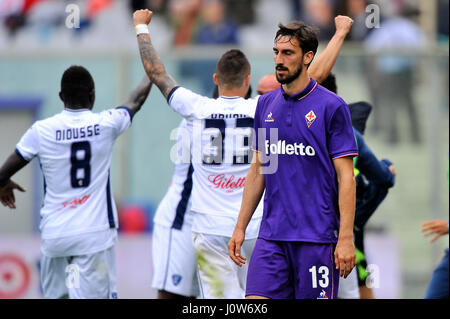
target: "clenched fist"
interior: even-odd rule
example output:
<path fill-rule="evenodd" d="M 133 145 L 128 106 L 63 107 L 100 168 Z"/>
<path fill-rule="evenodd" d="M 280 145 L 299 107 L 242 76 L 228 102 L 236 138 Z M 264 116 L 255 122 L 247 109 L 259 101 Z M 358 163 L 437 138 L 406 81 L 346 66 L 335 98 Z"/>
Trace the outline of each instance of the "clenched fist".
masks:
<path fill-rule="evenodd" d="M 349 17 L 347 16 L 339 15 L 335 17 L 335 19 L 336 33 L 340 33 L 341 35 L 346 36 L 350 31 L 352 25 L 354 21 Z"/>
<path fill-rule="evenodd" d="M 141 9 L 143 10 L 139 10 L 135 11 L 133 15 L 134 23 L 135 26 L 140 24 L 144 24 L 147 25 L 150 23 L 153 13 L 153 12 L 147 9 Z"/>

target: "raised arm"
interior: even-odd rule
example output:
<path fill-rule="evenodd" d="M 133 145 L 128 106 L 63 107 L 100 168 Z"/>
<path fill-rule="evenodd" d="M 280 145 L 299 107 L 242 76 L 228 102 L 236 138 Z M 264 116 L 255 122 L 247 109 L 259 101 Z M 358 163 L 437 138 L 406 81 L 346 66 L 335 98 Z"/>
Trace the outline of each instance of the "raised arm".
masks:
<path fill-rule="evenodd" d="M 14 152 L 8 158 L 0 169 L 0 201 L 3 205 L 8 207 L 12 209 L 16 209 L 15 202 L 15 198 L 13 190 L 16 189 L 23 192 L 25 191 L 22 187 L 18 185 L 14 182 L 10 180 L 10 177 L 14 175 L 18 171 L 28 164 L 28 161 L 27 161 Z"/>
<path fill-rule="evenodd" d="M 125 102 L 121 105 L 125 106 L 129 108 L 133 116 L 138 112 L 145 101 L 146 100 L 151 89 L 152 83 L 149 79 L 147 75 L 145 75 L 138 86 L 131 92 L 126 102 Z"/>
<path fill-rule="evenodd" d="M 140 33 L 137 36 L 141 58 L 145 71 L 151 82 L 158 86 L 161 92 L 166 99 L 173 88 L 178 85 L 171 75 L 167 73 L 163 64 L 158 54 L 152 44 L 149 33 Z M 150 23 L 153 13 L 147 9 L 143 10 L 137 10 L 133 15 L 135 27 L 139 25 L 138 30 L 144 28 L 145 32 L 147 31 L 143 25 L 147 26 Z"/>
<path fill-rule="evenodd" d="M 338 15 L 335 19 L 336 31 L 334 35 L 323 52 L 313 61 L 308 69 L 308 72 L 311 77 L 315 79 L 318 83 L 322 83 L 327 77 L 331 71 L 335 63 L 342 46 L 347 35 L 350 31 L 353 21 L 352 19 L 346 16 Z"/>

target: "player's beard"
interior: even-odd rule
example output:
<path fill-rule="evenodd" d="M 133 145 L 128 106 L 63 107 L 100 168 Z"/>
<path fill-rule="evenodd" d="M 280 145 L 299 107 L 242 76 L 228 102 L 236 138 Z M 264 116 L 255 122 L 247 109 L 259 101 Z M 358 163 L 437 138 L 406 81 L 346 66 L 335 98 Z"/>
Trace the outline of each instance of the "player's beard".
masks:
<path fill-rule="evenodd" d="M 292 82 L 298 78 L 301 74 L 303 70 L 303 66 L 300 62 L 300 64 L 298 68 L 293 74 L 287 73 L 287 74 L 284 78 L 280 78 L 279 74 L 276 72 L 275 72 L 277 80 L 280 84 L 288 84 Z M 289 71 L 288 68 L 280 66 L 276 66 L 276 71 L 278 67 L 282 67 L 283 70 L 285 70 Z"/>

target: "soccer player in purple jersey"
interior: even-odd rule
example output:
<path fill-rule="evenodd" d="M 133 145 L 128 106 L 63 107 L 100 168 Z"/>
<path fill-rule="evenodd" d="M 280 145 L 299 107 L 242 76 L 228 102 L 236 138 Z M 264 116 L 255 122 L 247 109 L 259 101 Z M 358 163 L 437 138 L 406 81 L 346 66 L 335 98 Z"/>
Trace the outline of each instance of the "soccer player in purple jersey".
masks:
<path fill-rule="evenodd" d="M 246 298 L 336 298 L 340 276 L 347 277 L 356 263 L 355 249 L 353 242 L 353 229 L 355 205 L 355 182 L 352 157 L 357 155 L 357 147 L 353 133 L 349 109 L 347 105 L 340 97 L 317 84 L 315 80 L 309 77 L 307 70 L 317 50 L 318 42 L 314 29 L 297 20 L 285 26 L 279 25 L 273 48 L 277 80 L 282 84 L 280 88 L 261 96 L 258 102 L 254 123 L 255 133 L 253 140 L 254 160 L 247 176 L 240 213 L 233 235 L 228 245 L 230 257 L 240 266 L 247 262 L 240 252 L 247 225 L 265 189 L 264 211 L 259 234 L 249 265 L 246 294 Z"/>

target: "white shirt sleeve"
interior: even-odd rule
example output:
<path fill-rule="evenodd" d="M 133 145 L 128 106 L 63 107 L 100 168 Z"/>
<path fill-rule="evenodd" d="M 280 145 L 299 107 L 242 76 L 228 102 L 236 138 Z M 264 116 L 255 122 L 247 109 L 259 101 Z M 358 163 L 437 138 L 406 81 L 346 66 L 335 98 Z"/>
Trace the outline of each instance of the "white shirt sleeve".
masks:
<path fill-rule="evenodd" d="M 117 137 L 125 131 L 130 127 L 132 121 L 132 117 L 131 112 L 126 106 L 120 106 L 114 109 L 110 109 L 103 112 L 103 125 L 109 126 L 113 128 L 115 132 Z"/>
<path fill-rule="evenodd" d="M 16 152 L 27 161 L 31 161 L 34 157 L 38 155 L 40 148 L 39 138 L 37 130 L 37 125 L 33 124 L 22 137 L 19 142 L 16 146 Z"/>
<path fill-rule="evenodd" d="M 210 114 L 210 111 L 208 112 L 206 105 L 209 98 L 195 93 L 185 88 L 181 87 L 178 87 L 173 90 L 168 98 L 168 102 L 170 106 L 173 110 L 177 112 L 181 115 L 186 118 L 195 119 L 202 119 L 206 117 Z"/>

